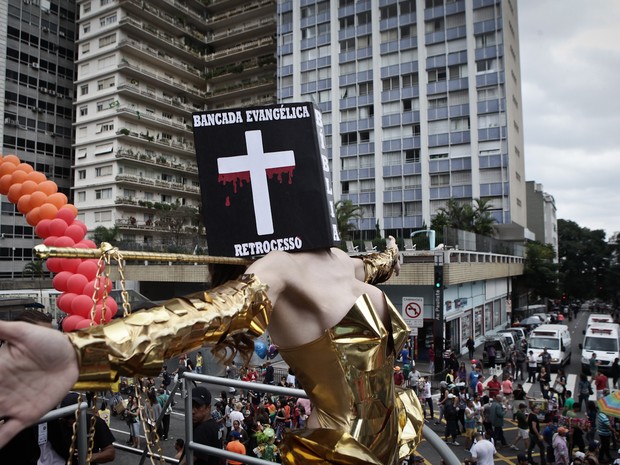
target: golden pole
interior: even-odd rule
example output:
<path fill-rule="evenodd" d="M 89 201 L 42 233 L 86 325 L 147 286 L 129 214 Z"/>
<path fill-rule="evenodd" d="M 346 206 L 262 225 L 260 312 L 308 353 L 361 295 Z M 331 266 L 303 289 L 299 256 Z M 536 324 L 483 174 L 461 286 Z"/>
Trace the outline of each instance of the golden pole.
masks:
<path fill-rule="evenodd" d="M 199 255 L 170 253 L 130 251 L 122 251 L 108 243 L 102 242 L 99 248 L 92 249 L 65 247 L 52 247 L 41 244 L 34 247 L 34 253 L 36 257 L 41 259 L 56 258 L 93 258 L 98 259 L 105 255 L 113 255 L 121 258 L 126 261 L 132 260 L 148 260 L 153 261 L 176 262 L 210 264 L 250 265 L 254 260 L 247 258 L 223 257 Z"/>

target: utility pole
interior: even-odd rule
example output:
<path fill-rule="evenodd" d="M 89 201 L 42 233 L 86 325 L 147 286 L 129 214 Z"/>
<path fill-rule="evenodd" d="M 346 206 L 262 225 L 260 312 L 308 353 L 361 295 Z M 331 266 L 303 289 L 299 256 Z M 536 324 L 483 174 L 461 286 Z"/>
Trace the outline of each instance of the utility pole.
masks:
<path fill-rule="evenodd" d="M 444 365 L 444 341 L 445 337 L 444 332 L 445 327 L 444 318 L 444 286 L 443 282 L 444 260 L 444 256 L 443 251 L 436 251 L 434 257 L 434 300 L 433 315 L 434 321 L 433 326 L 435 361 L 435 372 L 442 372 Z"/>

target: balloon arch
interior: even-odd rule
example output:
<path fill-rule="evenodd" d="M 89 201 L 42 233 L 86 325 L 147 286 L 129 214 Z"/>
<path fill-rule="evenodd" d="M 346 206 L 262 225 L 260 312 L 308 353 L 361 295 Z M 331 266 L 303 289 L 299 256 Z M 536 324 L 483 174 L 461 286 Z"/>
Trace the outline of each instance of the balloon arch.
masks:
<path fill-rule="evenodd" d="M 16 205 L 18 211 L 24 215 L 28 224 L 34 227 L 35 233 L 45 245 L 59 247 L 96 248 L 96 243 L 86 238 L 87 228 L 84 223 L 76 219 L 78 211 L 74 205 L 69 203 L 66 195 L 60 192 L 56 183 L 46 178 L 45 174 L 34 170 L 32 166 L 23 162 L 15 155 L 0 155 L 0 194 L 6 195 L 9 201 Z M 48 270 L 54 273 L 53 287 L 62 293 L 57 300 L 57 306 L 68 315 L 62 322 L 63 330 L 68 332 L 111 320 L 117 311 L 116 301 L 107 294 L 112 288 L 111 280 L 99 272 L 99 259 L 61 258 L 49 258 L 46 262 Z"/>

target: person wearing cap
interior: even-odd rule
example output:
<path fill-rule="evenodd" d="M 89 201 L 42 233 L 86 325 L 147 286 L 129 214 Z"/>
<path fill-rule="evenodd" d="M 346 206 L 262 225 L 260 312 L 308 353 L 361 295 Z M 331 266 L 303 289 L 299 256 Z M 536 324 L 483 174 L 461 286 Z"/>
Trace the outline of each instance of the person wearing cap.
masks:
<path fill-rule="evenodd" d="M 599 453 L 600 445 L 599 441 L 593 440 L 589 441 L 588 450 L 585 455 L 584 460 L 584 464 L 591 465 L 599 465 Z"/>
<path fill-rule="evenodd" d="M 405 378 L 400 366 L 396 365 L 394 368 L 394 384 L 397 386 L 402 386 L 404 383 Z"/>
<path fill-rule="evenodd" d="M 210 391 L 202 385 L 199 385 L 192 389 L 192 412 L 193 434 L 194 442 L 207 446 L 218 448 L 222 448 L 222 439 L 219 426 L 216 420 L 212 417 L 211 410 L 211 405 L 212 397 Z M 219 465 L 219 458 L 215 456 L 205 454 L 199 451 L 194 451 L 194 465 Z M 186 462 L 185 457 L 180 463 L 180 465 L 185 465 Z"/>
<path fill-rule="evenodd" d="M 574 453 L 573 460 L 571 464 L 572 465 L 584 465 L 585 455 L 585 453 L 581 451 L 578 451 Z M 615 462 L 614 465 L 616 465 Z"/>
<path fill-rule="evenodd" d="M 240 438 L 241 440 L 241 435 L 239 431 L 233 430 L 230 434 L 230 440 L 227 444 L 225 449 L 230 452 L 233 452 L 239 454 L 244 455 L 246 454 L 246 450 L 245 446 L 241 443 Z M 237 460 L 227 459 L 227 465 L 242 465 L 242 462 Z"/>
<path fill-rule="evenodd" d="M 564 426 L 560 426 L 556 433 L 553 437 L 552 444 L 554 453 L 555 461 L 555 465 L 569 465 L 569 452 L 566 437 L 568 433 L 568 429 Z"/>
<path fill-rule="evenodd" d="M 452 393 L 448 393 L 447 400 L 444 405 L 444 415 L 446 422 L 445 436 L 445 440 L 448 444 L 448 439 L 451 436 L 452 440 L 449 444 L 456 446 L 460 445 L 456 440 L 459 433 L 458 424 L 458 419 L 457 404 L 458 400 L 456 395 Z"/>

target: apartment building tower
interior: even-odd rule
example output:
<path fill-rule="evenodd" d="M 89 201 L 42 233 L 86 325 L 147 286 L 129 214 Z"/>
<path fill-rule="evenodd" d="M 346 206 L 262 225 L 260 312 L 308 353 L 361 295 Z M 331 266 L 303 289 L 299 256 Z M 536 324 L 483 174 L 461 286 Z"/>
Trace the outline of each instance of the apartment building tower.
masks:
<path fill-rule="evenodd" d="M 350 200 L 361 209 L 363 217 L 356 221 L 362 239 L 373 238 L 378 224 L 381 230 L 401 237 L 430 224 L 433 215 L 452 198 L 464 203 L 480 198 L 491 201 L 493 215 L 504 238 L 521 240 L 527 232 L 517 8 L 516 0 L 349 0 L 327 1 L 288 0 L 278 2 L 278 101 L 314 101 L 322 110 L 329 143 L 335 198 Z"/>

